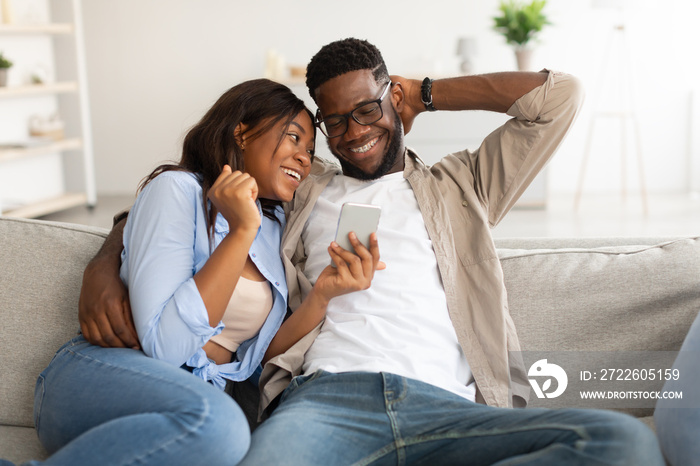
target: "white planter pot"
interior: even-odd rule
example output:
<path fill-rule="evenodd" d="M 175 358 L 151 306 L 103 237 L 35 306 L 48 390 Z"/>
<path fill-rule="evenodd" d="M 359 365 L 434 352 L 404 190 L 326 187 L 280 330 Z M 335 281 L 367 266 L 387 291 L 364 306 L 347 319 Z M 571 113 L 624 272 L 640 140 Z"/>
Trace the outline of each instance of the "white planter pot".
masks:
<path fill-rule="evenodd" d="M 531 71 L 531 62 L 532 54 L 533 50 L 529 48 L 516 48 L 515 51 L 516 59 L 519 72 L 520 71 Z"/>

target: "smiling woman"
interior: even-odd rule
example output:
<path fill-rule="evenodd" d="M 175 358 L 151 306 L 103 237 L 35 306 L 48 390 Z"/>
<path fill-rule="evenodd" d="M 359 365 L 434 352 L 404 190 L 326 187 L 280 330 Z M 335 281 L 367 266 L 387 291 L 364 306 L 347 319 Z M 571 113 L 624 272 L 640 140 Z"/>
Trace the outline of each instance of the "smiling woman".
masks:
<path fill-rule="evenodd" d="M 81 302 L 99 302 L 101 306 L 89 318 L 81 317 L 82 334 L 64 346 L 41 376 L 35 410 L 40 440 L 50 454 L 59 450 L 63 464 L 128 462 L 135 457 L 148 457 L 151 464 L 236 464 L 247 451 L 251 437 L 248 425 L 255 426 L 257 402 L 249 402 L 245 414 L 237 403 L 257 393 L 257 378 L 262 362 L 285 351 L 320 322 L 331 298 L 368 287 L 379 258 L 376 237 L 370 252 L 360 244 L 352 244 L 360 258 L 334 244 L 329 247 L 329 257 L 338 267 L 328 266 L 300 307 L 287 320 L 287 281 L 279 253 L 285 219 L 281 203 L 291 201 L 298 186 L 308 176 L 314 155 L 315 131 L 310 111 L 286 86 L 262 79 L 242 83 L 225 92 L 185 137 L 180 163 L 159 166 L 144 181 L 124 227 L 120 272 L 103 264 L 120 262 L 109 256 L 98 269 L 114 270 L 114 274 L 86 274 Z M 99 301 L 106 295 L 117 296 L 120 316 L 133 324 L 126 329 L 137 336 L 141 351 L 108 348 L 103 336 L 112 333 L 108 305 Z M 75 386 L 94 395 L 95 405 L 72 392 Z M 184 430 L 198 433 L 188 443 L 176 442 Z M 158 448 L 164 444 L 182 444 L 182 448 Z"/>
<path fill-rule="evenodd" d="M 279 122 L 267 132 L 249 142 L 246 141 L 245 130 L 238 137 L 242 139 L 245 149 L 243 153 L 246 172 L 256 179 L 259 191 L 258 197 L 276 201 L 291 201 L 294 192 L 303 178 L 308 175 L 314 152 L 313 126 L 310 115 L 306 112 L 301 112 L 290 122 Z M 272 160 L 261 154 L 272 154 Z"/>

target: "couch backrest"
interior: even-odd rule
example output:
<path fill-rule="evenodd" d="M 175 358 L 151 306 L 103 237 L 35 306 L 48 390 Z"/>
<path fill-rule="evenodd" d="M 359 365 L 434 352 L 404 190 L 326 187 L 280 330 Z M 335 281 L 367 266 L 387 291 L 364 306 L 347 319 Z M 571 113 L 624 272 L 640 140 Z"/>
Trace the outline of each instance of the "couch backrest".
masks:
<path fill-rule="evenodd" d="M 516 325 L 522 351 L 538 351 L 577 352 L 583 356 L 591 356 L 590 352 L 656 352 L 670 352 L 666 356 L 672 358 L 680 347 L 691 324 L 700 310 L 700 237 L 682 238 L 642 238 L 524 239 L 502 240 L 496 242 L 504 273 L 510 312 Z M 637 416 L 651 416 L 652 408 L 623 410 Z"/>
<path fill-rule="evenodd" d="M 572 351 L 677 350 L 700 307 L 700 238 L 680 238 L 520 239 L 496 241 L 504 272 L 510 310 L 517 327 L 523 351 Z M 83 270 L 102 244 L 108 230 L 71 224 L 4 218 L 0 217 L 0 418 L 0 424 L 33 426 L 33 390 L 37 376 L 50 361 L 55 351 L 78 332 L 77 308 Z M 650 412 L 635 412 L 642 417 Z"/>
<path fill-rule="evenodd" d="M 79 294 L 83 271 L 88 261 L 94 256 L 106 237 L 107 230 L 68 224 L 19 219 L 0 218 L 0 371 L 0 424 L 33 426 L 33 389 L 38 375 L 50 361 L 54 353 L 63 343 L 77 334 L 79 327 L 77 316 Z"/>
<path fill-rule="evenodd" d="M 600 238 L 567 239 L 549 238 L 502 240 L 496 242 L 504 273 L 510 311 L 516 324 L 523 350 L 600 351 L 675 351 L 679 349 L 690 325 L 700 309 L 700 236 L 685 238 Z"/>

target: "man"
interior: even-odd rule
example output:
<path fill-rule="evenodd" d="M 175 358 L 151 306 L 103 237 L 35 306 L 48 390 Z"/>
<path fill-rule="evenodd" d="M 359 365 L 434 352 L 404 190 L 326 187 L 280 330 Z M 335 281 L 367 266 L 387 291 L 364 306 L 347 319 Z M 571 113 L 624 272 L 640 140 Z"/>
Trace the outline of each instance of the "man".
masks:
<path fill-rule="evenodd" d="M 513 323 L 508 313 L 502 271 L 490 233 L 557 149 L 576 116 L 581 99 L 580 85 L 572 76 L 545 71 L 538 73 L 500 73 L 423 82 L 389 75 L 379 50 L 365 41 L 347 39 L 328 44 L 309 62 L 306 85 L 319 108 L 317 120 L 342 168 L 319 161 L 288 207 L 288 224 L 281 244 L 292 308 L 298 306 L 327 262 L 325 250 L 333 235 L 341 204 L 350 201 L 382 205 L 378 239 L 386 269 L 376 273 L 370 289 L 332 301 L 323 322 L 285 353 L 268 362 L 261 377 L 262 403 L 268 412 L 279 403 L 268 419 L 255 431 L 245 464 L 546 464 L 664 464 L 652 433 L 634 418 L 610 412 L 567 410 L 558 411 L 510 409 L 525 404 L 528 386 L 521 360 L 511 355 L 520 351 Z M 413 152 L 404 147 L 404 136 L 419 113 L 435 110 L 478 110 L 500 111 L 515 117 L 487 137 L 477 152 L 464 151 L 449 155 L 427 168 Z"/>

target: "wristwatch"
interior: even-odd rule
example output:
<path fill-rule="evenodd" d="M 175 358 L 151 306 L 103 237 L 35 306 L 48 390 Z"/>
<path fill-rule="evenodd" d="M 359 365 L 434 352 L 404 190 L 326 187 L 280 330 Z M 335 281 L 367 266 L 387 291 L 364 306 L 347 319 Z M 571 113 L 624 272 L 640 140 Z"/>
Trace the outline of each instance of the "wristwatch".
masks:
<path fill-rule="evenodd" d="M 432 86 L 433 80 L 427 77 L 423 81 L 421 87 L 421 100 L 427 110 L 432 112 L 438 110 L 433 106 L 432 95 Z"/>

